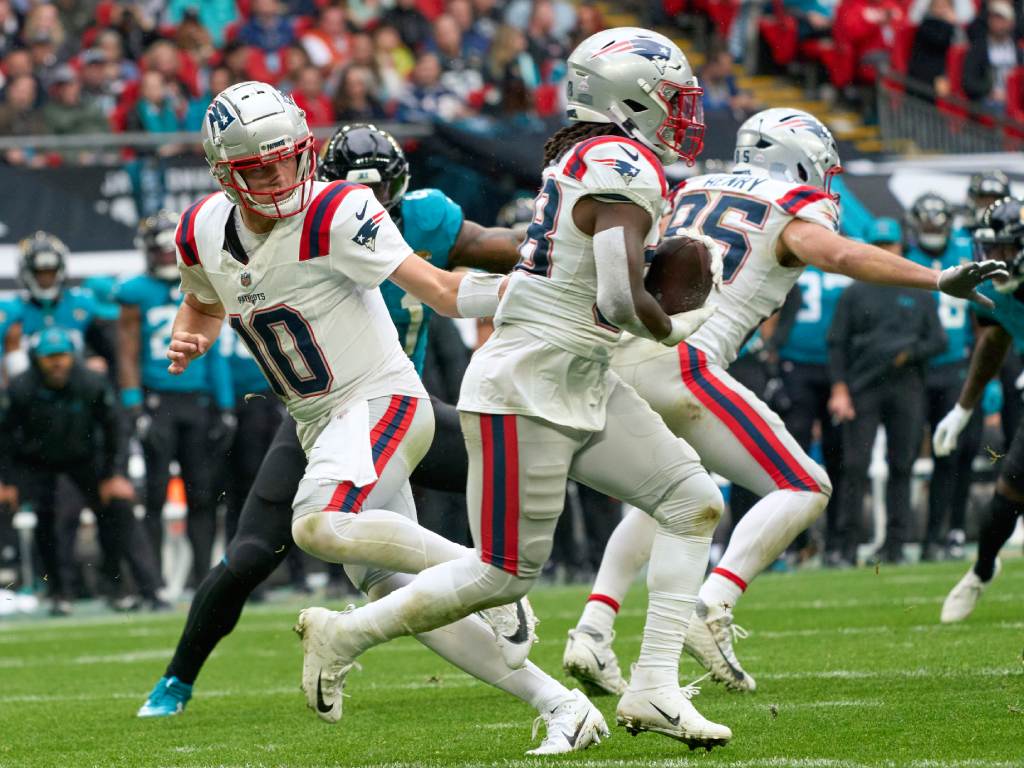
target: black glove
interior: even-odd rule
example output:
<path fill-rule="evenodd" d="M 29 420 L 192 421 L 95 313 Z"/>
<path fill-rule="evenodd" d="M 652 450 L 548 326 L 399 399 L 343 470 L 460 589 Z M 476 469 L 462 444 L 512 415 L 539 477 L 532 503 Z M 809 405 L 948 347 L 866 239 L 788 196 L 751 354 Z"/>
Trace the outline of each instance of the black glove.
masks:
<path fill-rule="evenodd" d="M 991 260 L 986 260 L 947 268 L 940 273 L 937 286 L 939 290 L 949 295 L 974 301 L 989 309 L 995 308 L 993 302 L 976 291 L 977 286 L 989 279 L 1000 277 L 1004 278 L 1010 276 L 1003 261 Z"/>

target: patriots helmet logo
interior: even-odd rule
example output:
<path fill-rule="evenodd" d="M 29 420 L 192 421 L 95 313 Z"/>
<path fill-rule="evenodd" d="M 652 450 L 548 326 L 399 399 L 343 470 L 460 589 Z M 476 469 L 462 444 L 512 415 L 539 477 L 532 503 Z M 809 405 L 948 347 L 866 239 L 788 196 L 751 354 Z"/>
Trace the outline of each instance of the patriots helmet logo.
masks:
<path fill-rule="evenodd" d="M 589 59 L 597 58 L 603 56 L 621 53 L 631 53 L 642 57 L 654 63 L 660 74 L 664 74 L 672 52 L 669 47 L 655 40 L 647 38 L 632 38 L 627 40 L 621 40 L 610 44 L 592 54 Z"/>
<path fill-rule="evenodd" d="M 833 137 L 826 127 L 818 120 L 809 115 L 797 113 L 783 119 L 779 121 L 779 125 L 794 130 L 804 130 L 812 133 L 826 143 L 833 141 Z"/>
<path fill-rule="evenodd" d="M 627 186 L 639 175 L 640 171 L 638 167 L 618 158 L 602 158 L 595 161 L 610 168 L 620 175 L 624 182 Z"/>
<path fill-rule="evenodd" d="M 373 253 L 375 250 L 376 237 L 382 220 L 387 214 L 385 210 L 382 210 L 366 219 L 352 240 L 356 244 L 365 247 Z"/>
<path fill-rule="evenodd" d="M 207 112 L 207 119 L 212 130 L 216 130 L 222 132 L 236 120 L 236 116 L 231 112 L 226 103 L 219 99 L 215 99 L 211 104 Z"/>

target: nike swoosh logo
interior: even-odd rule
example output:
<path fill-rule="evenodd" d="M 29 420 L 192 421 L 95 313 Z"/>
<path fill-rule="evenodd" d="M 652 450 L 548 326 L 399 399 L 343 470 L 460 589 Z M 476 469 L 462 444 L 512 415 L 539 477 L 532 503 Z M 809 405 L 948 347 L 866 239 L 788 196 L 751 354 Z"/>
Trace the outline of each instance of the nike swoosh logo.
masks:
<path fill-rule="evenodd" d="M 575 748 L 577 741 L 584 726 L 586 722 L 586 718 L 579 723 L 574 733 L 571 736 L 567 735 L 566 737 L 567 741 L 572 748 Z"/>
<path fill-rule="evenodd" d="M 517 621 L 517 628 L 515 633 L 510 636 L 505 636 L 506 640 L 514 644 L 520 644 L 524 642 L 528 639 L 528 631 L 526 615 L 521 601 L 516 601 Z"/>
<path fill-rule="evenodd" d="M 366 212 L 368 203 L 368 201 L 364 201 L 364 205 L 361 211 L 358 213 L 356 215 L 357 220 L 364 220 Z"/>
<path fill-rule="evenodd" d="M 658 711 L 672 726 L 677 726 L 680 720 L 680 716 L 678 715 L 671 717 L 663 710 L 654 703 L 649 701 L 652 707 Z"/>
<path fill-rule="evenodd" d="M 724 653 L 718 643 L 714 641 L 716 649 L 737 681 L 742 681 L 745 677 L 743 672 L 735 668 Z"/>
<path fill-rule="evenodd" d="M 622 144 L 619 144 L 619 146 L 627 156 L 634 161 L 639 160 L 639 153 L 635 151 L 632 151 Z"/>
<path fill-rule="evenodd" d="M 606 664 L 602 662 L 592 650 L 590 652 L 598 666 L 599 670 L 605 670 Z"/>
<path fill-rule="evenodd" d="M 322 671 L 318 673 L 317 690 L 317 710 L 322 713 L 329 713 L 332 709 L 332 705 L 326 703 L 324 700 L 322 695 L 321 678 Z"/>

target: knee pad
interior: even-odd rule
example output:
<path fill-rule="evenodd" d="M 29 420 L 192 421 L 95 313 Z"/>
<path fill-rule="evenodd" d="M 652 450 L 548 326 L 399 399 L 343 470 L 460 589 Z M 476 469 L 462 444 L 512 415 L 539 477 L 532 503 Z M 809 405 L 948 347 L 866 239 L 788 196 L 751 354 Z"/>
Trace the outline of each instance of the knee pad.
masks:
<path fill-rule="evenodd" d="M 666 532 L 676 535 L 711 537 L 724 511 L 724 500 L 718 487 L 706 472 L 698 472 L 675 486 L 662 500 L 654 512 L 654 516 Z"/>
<path fill-rule="evenodd" d="M 290 543 L 283 546 L 264 541 L 252 536 L 241 536 L 231 541 L 224 556 L 224 565 L 230 572 L 241 580 L 248 581 L 255 579 L 257 584 L 268 577 L 285 558 L 290 548 Z"/>
<path fill-rule="evenodd" d="M 392 571 L 360 565 L 343 565 L 346 575 L 355 587 L 372 601 L 378 599 L 394 589 L 395 587 L 385 590 L 378 587 L 398 575 L 412 577 L 407 574 L 396 574 Z"/>
<path fill-rule="evenodd" d="M 453 593 L 457 605 L 469 606 L 474 611 L 506 604 L 516 601 L 527 594 L 534 582 L 534 578 L 516 576 L 494 566 L 485 563 L 475 556 L 468 556 L 448 564 L 442 564 L 451 568 Z"/>

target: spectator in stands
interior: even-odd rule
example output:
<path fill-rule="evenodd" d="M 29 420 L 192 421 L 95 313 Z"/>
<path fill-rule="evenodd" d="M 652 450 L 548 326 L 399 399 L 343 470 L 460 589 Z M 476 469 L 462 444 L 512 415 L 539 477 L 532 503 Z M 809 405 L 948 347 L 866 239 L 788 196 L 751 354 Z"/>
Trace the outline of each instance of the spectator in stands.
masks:
<path fill-rule="evenodd" d="M 349 35 L 346 25 L 346 10 L 343 6 L 327 5 L 319 13 L 317 24 L 301 37 L 301 43 L 308 55 L 312 64 L 323 69 L 333 69 L 346 62 L 349 55 Z"/>
<path fill-rule="evenodd" d="M 187 98 L 196 93 L 196 87 L 194 63 L 171 42 L 167 40 L 161 39 L 156 41 L 146 50 L 143 60 L 143 70 L 156 70 L 162 74 L 166 85 L 176 90 L 180 98 Z M 186 63 L 192 67 L 191 71 L 186 67 Z"/>
<path fill-rule="evenodd" d="M 201 130 L 207 109 L 214 96 L 239 81 L 234 80 L 232 71 L 222 65 L 215 68 L 210 72 L 207 91 L 197 97 L 190 100 L 184 121 L 185 131 L 197 131 Z"/>
<path fill-rule="evenodd" d="M 372 74 L 366 68 L 359 65 L 349 65 L 343 72 L 334 96 L 333 105 L 335 119 L 340 122 L 371 122 L 386 117 L 384 108 L 371 90 Z"/>
<path fill-rule="evenodd" d="M 738 121 L 744 120 L 747 114 L 756 109 L 756 103 L 752 94 L 739 88 L 732 72 L 733 62 L 731 54 L 722 46 L 712 46 L 708 53 L 705 65 L 701 68 L 698 79 L 704 90 L 703 103 L 705 112 L 714 111 L 730 112 Z"/>
<path fill-rule="evenodd" d="M 183 16 L 174 36 L 174 41 L 179 50 L 189 54 L 196 63 L 207 62 L 212 58 L 215 52 L 214 42 L 208 28 L 202 24 L 198 15 L 195 11 L 190 9 Z"/>
<path fill-rule="evenodd" d="M 543 81 L 550 82 L 561 78 L 552 76 L 552 70 L 564 67 L 564 61 L 570 52 L 566 45 L 567 37 L 562 35 L 556 28 L 556 4 L 550 0 L 539 0 L 533 5 L 526 31 L 528 43 L 528 50 L 536 65 Z"/>
<path fill-rule="evenodd" d="M 34 76 L 47 88 L 51 83 L 53 75 L 60 63 L 57 54 L 57 50 L 52 33 L 45 31 L 40 31 L 27 38 L 28 48 L 32 63 Z"/>
<path fill-rule="evenodd" d="M 35 81 L 33 62 L 28 50 L 24 48 L 18 48 L 9 52 L 2 62 L 2 75 L 5 84 L 10 82 L 18 77 L 25 76 L 32 77 Z M 40 100 L 37 96 L 37 107 Z"/>
<path fill-rule="evenodd" d="M 395 86 L 397 82 L 403 82 L 411 73 L 415 65 L 415 57 L 402 41 L 395 27 L 387 24 L 383 24 L 374 29 L 373 40 L 375 55 L 379 70 L 389 92 L 395 92 Z M 399 80 L 392 80 L 393 76 Z"/>
<path fill-rule="evenodd" d="M 105 54 L 102 50 L 94 48 L 85 51 L 80 57 L 81 68 L 80 73 L 83 100 L 93 104 L 109 119 L 117 104 L 119 93 L 112 78 L 116 72 L 110 65 Z"/>
<path fill-rule="evenodd" d="M 476 27 L 473 7 L 470 0 L 448 0 L 447 13 L 454 19 L 458 26 L 462 40 L 462 47 L 464 55 L 478 65 L 485 57 L 490 47 L 491 38 L 479 31 Z"/>
<path fill-rule="evenodd" d="M 576 11 L 572 3 L 567 0 L 512 0 L 506 7 L 504 16 L 505 22 L 524 30 L 528 29 L 531 24 L 531 20 L 540 5 L 550 6 L 550 12 L 547 8 L 542 12 L 546 15 L 549 11 L 553 18 L 550 33 L 555 37 L 561 40 L 568 40 L 576 25 Z"/>
<path fill-rule="evenodd" d="M 297 80 L 295 89 L 291 94 L 297 105 L 305 111 L 307 123 L 313 128 L 333 125 L 334 119 L 331 101 L 324 91 L 324 80 L 320 70 L 313 66 L 307 66 L 301 72 Z"/>
<path fill-rule="evenodd" d="M 277 86 L 282 92 L 289 93 L 293 92 L 296 88 L 303 71 L 308 67 L 314 65 L 305 47 L 300 42 L 295 42 L 284 48 L 282 60 L 283 72 L 281 79 L 277 82 Z"/>
<path fill-rule="evenodd" d="M 962 28 L 973 24 L 976 17 L 976 10 L 974 0 L 950 0 L 954 18 L 953 24 Z M 907 13 L 907 17 L 910 24 L 915 26 L 920 25 L 925 17 L 931 13 L 932 0 L 913 0 Z"/>
<path fill-rule="evenodd" d="M 154 133 L 168 133 L 184 130 L 183 105 L 179 95 L 174 88 L 169 86 L 162 72 L 154 69 L 144 72 L 140 83 L 139 98 L 129 124 L 129 130 L 138 130 Z"/>
<path fill-rule="evenodd" d="M 875 557 L 890 563 L 903 563 L 910 509 L 910 483 L 912 467 L 920 449 L 924 422 L 924 368 L 928 359 L 945 349 L 946 337 L 938 318 L 936 301 L 929 292 L 857 282 L 845 289 L 837 305 L 828 340 L 832 391 L 828 406 L 834 420 L 842 423 L 843 473 L 840 484 L 837 525 L 843 560 L 856 564 L 856 549 L 862 538 L 862 520 L 868 468 L 878 425 L 886 427 L 888 479 L 886 491 L 887 527 L 885 543 Z M 894 219 L 877 219 L 867 237 L 870 242 L 898 254 L 902 252 L 900 227 Z"/>
<path fill-rule="evenodd" d="M 168 0 L 166 9 L 163 15 L 164 22 L 171 25 L 176 25 L 180 23 L 187 13 L 192 12 L 196 14 L 201 25 L 207 30 L 211 37 L 213 45 L 218 48 L 225 44 L 224 36 L 227 29 L 239 17 L 236 0 Z"/>
<path fill-rule="evenodd" d="M 994 111 L 1004 111 L 1006 99 L 1006 79 L 1010 71 L 1017 66 L 1024 64 L 1024 56 L 1014 36 L 1016 19 L 1013 7 L 1007 0 L 994 0 L 988 4 L 987 33 L 972 40 L 963 65 L 962 82 L 964 91 L 970 100 Z"/>
<path fill-rule="evenodd" d="M 26 14 L 22 28 L 23 39 L 30 42 L 47 36 L 54 47 L 54 55 L 62 61 L 68 59 L 77 44 L 77 40 L 69 40 L 59 15 L 55 6 L 48 4 L 41 4 L 35 6 Z"/>
<path fill-rule="evenodd" d="M 460 98 L 441 83 L 442 70 L 438 57 L 432 53 L 427 53 L 420 56 L 413 71 L 410 86 L 400 103 L 397 115 L 398 119 L 405 122 L 433 122 L 437 120 L 448 122 L 463 116 L 466 111 Z"/>
<path fill-rule="evenodd" d="M 489 40 L 493 40 L 499 26 L 503 23 L 501 11 L 497 6 L 496 0 L 472 0 L 472 4 L 475 18 L 473 30 Z"/>
<path fill-rule="evenodd" d="M 124 49 L 128 57 L 136 61 L 140 60 L 144 52 L 159 36 L 156 27 L 156 20 L 142 4 L 132 3 L 119 5 L 120 15 L 115 15 L 113 27 L 120 35 Z"/>
<path fill-rule="evenodd" d="M 855 63 L 858 67 L 876 70 L 888 63 L 891 48 L 895 40 L 896 26 L 903 21 L 905 14 L 900 0 L 841 0 L 837 10 L 831 36 L 852 48 Z"/>
<path fill-rule="evenodd" d="M 415 52 L 419 51 L 427 42 L 430 38 L 431 32 L 430 24 L 417 7 L 416 0 L 397 0 L 395 6 L 384 15 L 384 23 L 394 27 L 398 32 L 405 45 Z"/>
<path fill-rule="evenodd" d="M 35 79 L 27 75 L 20 75 L 10 81 L 4 91 L 4 101 L 0 106 L 0 135 L 8 136 L 21 135 L 37 135 L 46 133 L 47 124 L 40 110 L 36 107 L 37 93 L 37 85 Z M 29 151 L 18 149 L 5 150 L 4 158 L 7 162 L 15 165 L 32 164 L 41 164 L 43 157 L 37 157 L 33 160 L 33 154 Z"/>
<path fill-rule="evenodd" d="M 442 70 L 442 81 L 447 88 L 458 96 L 464 102 L 468 102 L 472 94 L 482 88 L 483 82 L 479 67 L 482 62 L 471 59 L 464 48 L 461 31 L 455 19 L 450 14 L 442 14 L 435 19 L 433 27 L 434 37 L 433 51 L 437 54 Z"/>
<path fill-rule="evenodd" d="M 241 82 L 251 79 L 249 71 L 251 48 L 246 44 L 236 40 L 225 45 L 221 52 L 221 62 L 231 73 L 232 82 Z"/>
<path fill-rule="evenodd" d="M 946 60 L 948 49 L 952 43 L 958 27 L 958 19 L 952 0 L 931 0 L 926 15 L 922 18 L 914 36 L 907 72 L 910 79 L 930 88 L 933 94 L 938 97 L 949 96 L 950 86 L 946 71 Z"/>
<path fill-rule="evenodd" d="M 266 53 L 276 53 L 294 40 L 294 31 L 290 22 L 282 13 L 281 3 L 277 0 L 252 0 L 250 19 L 239 30 L 237 40 L 263 50 Z"/>
<path fill-rule="evenodd" d="M 114 82 L 123 87 L 124 84 L 138 80 L 139 68 L 133 60 L 126 56 L 121 36 L 115 30 L 105 30 L 96 37 L 96 47 L 104 53 L 107 59 L 115 68 Z"/>
<path fill-rule="evenodd" d="M 78 134 L 106 132 L 109 127 L 106 119 L 98 107 L 93 104 L 84 102 L 81 95 L 81 86 L 77 74 L 69 65 L 61 65 L 54 74 L 50 100 L 43 110 L 48 133 L 57 134 Z"/>
<path fill-rule="evenodd" d="M 19 44 L 20 22 L 18 15 L 13 8 L 10 0 L 0 0 L 0 57 L 4 57 Z"/>
<path fill-rule="evenodd" d="M 379 21 L 385 5 L 391 6 L 390 2 L 378 0 L 346 0 L 345 4 L 348 11 L 349 24 L 356 30 L 369 31 L 375 27 Z"/>
<path fill-rule="evenodd" d="M 569 48 L 574 48 L 582 41 L 606 27 L 600 9 L 590 0 L 586 0 L 577 7 L 577 21 L 571 39 Z"/>
<path fill-rule="evenodd" d="M 493 41 L 485 70 L 488 81 L 500 87 L 508 80 L 517 79 L 526 84 L 532 91 L 541 83 L 539 71 L 533 59 L 527 51 L 526 35 L 516 27 L 509 25 L 502 25 L 498 30 Z"/>
<path fill-rule="evenodd" d="M 798 35 L 801 40 L 806 40 L 824 37 L 828 37 L 831 33 L 837 5 L 837 0 L 783 0 L 783 7 L 798 19 Z"/>

